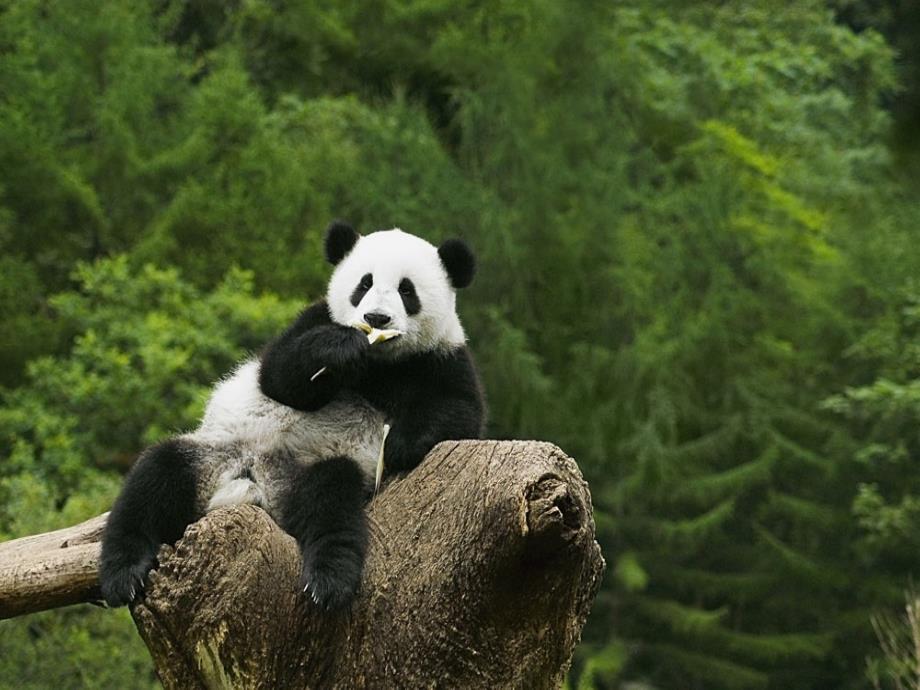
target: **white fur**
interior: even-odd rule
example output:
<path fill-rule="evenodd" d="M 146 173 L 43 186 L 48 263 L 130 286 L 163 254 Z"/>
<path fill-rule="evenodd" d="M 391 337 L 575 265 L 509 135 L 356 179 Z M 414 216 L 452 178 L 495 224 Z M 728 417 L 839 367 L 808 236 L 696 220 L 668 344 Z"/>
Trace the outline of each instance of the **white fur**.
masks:
<path fill-rule="evenodd" d="M 364 313 L 381 311 L 393 319 L 387 327 L 404 332 L 401 336 L 378 346 L 380 354 L 396 354 L 441 349 L 452 349 L 465 343 L 466 337 L 456 312 L 456 295 L 435 246 L 422 239 L 394 228 L 360 237 L 353 248 L 337 266 L 329 283 L 327 301 L 332 319 L 343 326 L 362 321 Z M 400 281 L 407 277 L 413 282 L 421 303 L 421 312 L 411 317 L 407 315 L 398 292 Z M 355 308 L 349 298 L 363 276 L 369 272 L 373 277 L 373 286 Z"/>
<path fill-rule="evenodd" d="M 263 493 L 258 485 L 251 480 L 243 478 L 229 480 L 220 486 L 211 498 L 207 507 L 208 512 L 220 507 L 242 504 L 262 505 L 265 501 Z"/>
<path fill-rule="evenodd" d="M 321 409 L 310 412 L 299 411 L 276 402 L 262 393 L 258 383 L 259 361 L 251 358 L 215 387 L 199 428 L 185 437 L 205 447 L 207 451 L 198 469 L 201 479 L 199 488 L 201 507 L 206 510 L 235 503 L 257 503 L 264 506 L 270 513 L 290 474 L 289 464 L 307 464 L 337 456 L 351 457 L 360 465 L 369 485 L 373 483 L 385 420 L 381 412 L 353 393 L 341 393 Z M 247 486 L 253 482 L 241 476 L 248 471 L 254 476 L 256 486 Z"/>

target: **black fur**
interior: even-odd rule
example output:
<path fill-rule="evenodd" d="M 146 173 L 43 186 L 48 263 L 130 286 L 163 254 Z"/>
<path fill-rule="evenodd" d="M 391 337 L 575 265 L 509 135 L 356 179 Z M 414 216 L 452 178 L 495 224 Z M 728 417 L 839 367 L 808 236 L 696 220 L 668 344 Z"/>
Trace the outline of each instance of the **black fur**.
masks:
<path fill-rule="evenodd" d="M 452 285 L 456 289 L 464 288 L 470 285 L 474 277 L 476 268 L 475 259 L 472 251 L 466 243 L 458 239 L 448 239 L 438 247 L 438 253 L 443 264 L 446 269 Z"/>
<path fill-rule="evenodd" d="M 399 284 L 398 291 L 405 310 L 408 316 L 413 316 L 419 313 L 421 309 L 421 302 L 416 291 L 414 283 L 408 278 L 403 278 Z"/>
<path fill-rule="evenodd" d="M 281 503 L 281 527 L 295 538 L 300 545 L 303 557 L 301 588 L 310 591 L 315 602 L 328 610 L 340 608 L 352 599 L 360 583 L 368 542 L 367 518 L 362 508 L 367 496 L 363 472 L 354 460 L 337 456 L 308 466 L 298 466 Z"/>
<path fill-rule="evenodd" d="M 267 347 L 262 357 L 260 383 L 263 393 L 288 406 L 303 410 L 318 409 L 342 389 L 353 390 L 384 412 L 391 426 L 385 449 L 387 468 L 405 472 L 415 467 L 436 443 L 449 439 L 478 438 L 482 433 L 485 408 L 481 387 L 468 348 L 460 347 L 453 351 L 420 353 L 394 360 L 368 356 L 370 347 L 360 330 L 332 324 L 325 302 L 318 302 L 305 311 L 288 331 Z M 348 338 L 347 346 L 342 345 L 344 335 L 339 329 L 359 334 L 362 346 Z M 328 370 L 311 382 L 309 376 L 324 365 Z"/>
<path fill-rule="evenodd" d="M 356 308 L 363 298 L 373 285 L 373 275 L 367 272 L 361 279 L 350 296 L 350 303 Z"/>
<path fill-rule="evenodd" d="M 162 543 L 174 543 L 181 537 L 186 527 L 198 517 L 195 513 L 196 489 L 196 476 L 194 464 L 198 456 L 197 445 L 180 439 L 171 439 L 143 451 L 127 477 L 124 486 L 108 518 L 102 542 L 100 580 L 103 597 L 109 606 L 119 606 L 130 602 L 136 594 L 142 591 L 147 574 L 156 564 L 156 553 Z"/>
<path fill-rule="evenodd" d="M 259 379 L 260 389 L 268 396 L 281 403 L 297 409 L 311 411 L 324 407 L 343 386 L 353 385 L 366 363 L 366 354 L 370 346 L 364 333 L 357 329 L 336 324 L 331 321 L 326 303 L 321 301 L 304 310 L 294 324 L 263 351 Z M 326 371 L 312 380 L 310 379 L 324 367 Z"/>
<path fill-rule="evenodd" d="M 386 468 L 388 472 L 406 472 L 417 466 L 434 445 L 444 440 L 478 438 L 482 435 L 485 409 L 481 387 L 468 348 L 461 347 L 450 353 L 421 353 L 394 361 L 373 359 L 359 378 L 355 389 L 366 399 L 384 412 L 391 426 L 385 449 Z"/>
<path fill-rule="evenodd" d="M 343 221 L 336 220 L 331 223 L 327 229 L 325 237 L 325 252 L 327 260 L 334 265 L 338 264 L 351 250 L 359 238 L 357 231 L 349 224 Z"/>

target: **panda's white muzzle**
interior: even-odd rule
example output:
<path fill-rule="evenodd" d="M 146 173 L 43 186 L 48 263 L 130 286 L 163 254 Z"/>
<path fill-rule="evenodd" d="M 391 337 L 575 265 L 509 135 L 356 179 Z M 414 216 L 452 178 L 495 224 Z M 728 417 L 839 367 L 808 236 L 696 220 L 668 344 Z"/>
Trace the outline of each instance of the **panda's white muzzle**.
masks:
<path fill-rule="evenodd" d="M 410 328 L 410 320 L 406 314 L 402 300 L 397 291 L 388 289 L 382 290 L 375 286 L 370 289 L 354 310 L 354 320 L 363 322 L 374 328 L 385 329 L 393 329 L 405 332 Z"/>

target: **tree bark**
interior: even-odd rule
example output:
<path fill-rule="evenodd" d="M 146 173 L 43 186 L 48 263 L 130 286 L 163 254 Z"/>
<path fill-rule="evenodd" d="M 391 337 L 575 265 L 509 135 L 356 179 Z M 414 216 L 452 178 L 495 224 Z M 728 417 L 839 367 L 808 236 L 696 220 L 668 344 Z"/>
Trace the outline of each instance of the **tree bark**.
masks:
<path fill-rule="evenodd" d="M 75 526 L 47 533 L 0 543 L 0 619 L 4 619 L 68 605 L 102 600 L 98 585 L 98 567 L 100 542 L 108 512 Z"/>
<path fill-rule="evenodd" d="M 152 655 L 159 676 L 166 688 L 338 688 L 499 687 L 548 688 L 560 685 L 602 577 L 604 563 L 595 539 L 590 493 L 574 462 L 553 444 L 533 442 L 462 441 L 441 443 L 412 473 L 387 485 L 368 507 L 372 528 L 371 546 L 360 592 L 348 612 L 323 612 L 297 587 L 301 559 L 297 543 L 256 506 L 241 506 L 217 510 L 189 527 L 176 546 L 161 549 L 159 569 L 151 574 L 145 596 L 131 607 L 135 622 Z M 0 570 L 0 617 L 73 602 L 74 594 L 36 604 L 9 597 L 5 568 Z M 25 539 L 0 545 L 0 564 L 12 553 L 27 559 L 46 558 L 51 547 L 43 546 L 34 553 Z M 87 600 L 98 595 L 93 587 L 78 589 Z M 53 533 L 31 538 L 61 544 Z"/>

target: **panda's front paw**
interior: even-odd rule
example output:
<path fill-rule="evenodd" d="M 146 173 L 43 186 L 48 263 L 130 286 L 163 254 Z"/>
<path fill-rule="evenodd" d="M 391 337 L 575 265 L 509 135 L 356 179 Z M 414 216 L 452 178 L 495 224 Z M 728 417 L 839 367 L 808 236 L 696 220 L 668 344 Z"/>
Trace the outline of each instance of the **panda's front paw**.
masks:
<path fill-rule="evenodd" d="M 326 354 L 327 359 L 337 368 L 348 368 L 358 366 L 364 361 L 370 349 L 370 345 L 366 334 L 357 328 L 342 326 L 336 326 L 336 335 L 326 344 L 332 346 L 331 351 Z"/>
<path fill-rule="evenodd" d="M 156 564 L 155 557 L 150 556 L 137 563 L 126 565 L 120 564 L 116 565 L 103 563 L 100 573 L 100 587 L 103 598 L 109 607 L 116 607 L 129 604 L 143 591 L 146 577 Z"/>
<path fill-rule="evenodd" d="M 301 583 L 304 592 L 320 608 L 327 611 L 335 611 L 349 606 L 354 598 L 360 583 L 361 567 L 360 563 L 343 561 L 339 563 L 337 568 L 330 567 L 329 564 L 321 567 L 314 567 L 311 563 L 304 562 Z"/>

